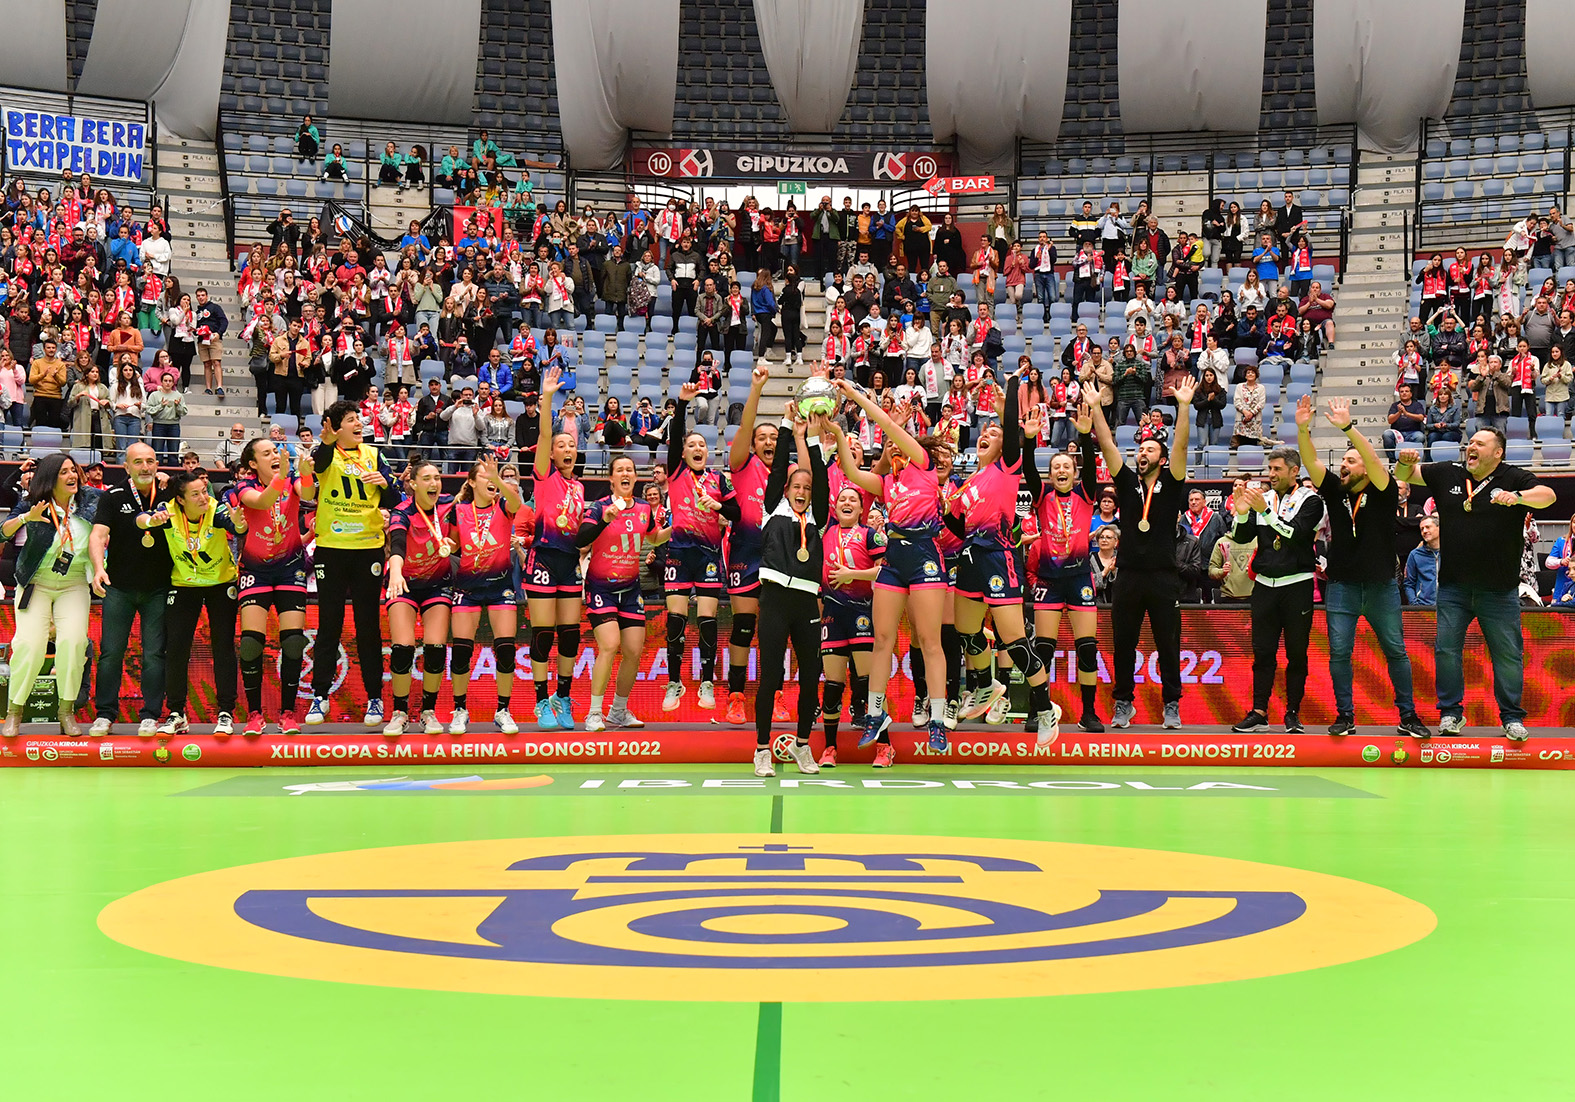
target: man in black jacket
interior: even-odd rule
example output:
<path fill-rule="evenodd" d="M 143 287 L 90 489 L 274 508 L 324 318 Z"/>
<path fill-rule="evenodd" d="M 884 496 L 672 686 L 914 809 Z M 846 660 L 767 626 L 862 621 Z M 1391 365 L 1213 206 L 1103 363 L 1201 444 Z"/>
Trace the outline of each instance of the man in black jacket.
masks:
<path fill-rule="evenodd" d="M 1308 647 L 1312 622 L 1315 558 L 1314 540 L 1325 511 L 1323 499 L 1311 488 L 1299 485 L 1300 457 L 1296 448 L 1281 447 L 1271 450 L 1266 462 L 1267 490 L 1256 480 L 1238 480 L 1232 494 L 1237 517 L 1231 539 L 1240 544 L 1256 538 L 1258 547 L 1253 562 L 1255 582 L 1251 599 L 1251 629 L 1253 649 L 1253 707 L 1232 731 L 1245 733 L 1268 730 L 1267 708 L 1276 675 L 1281 637 L 1285 646 L 1286 696 L 1285 729 L 1287 735 L 1303 731 L 1299 716 L 1308 670 Z"/>
<path fill-rule="evenodd" d="M 416 407 L 414 423 L 417 445 L 426 451 L 429 458 L 438 459 L 440 450 L 446 443 L 447 432 L 446 423 L 441 420 L 439 415 L 449 403 L 443 394 L 440 380 L 430 379 L 427 383 L 427 393 L 421 397 Z"/>
<path fill-rule="evenodd" d="M 298 254 L 299 247 L 300 227 L 294 222 L 292 212 L 287 208 L 282 208 L 277 217 L 264 228 L 271 237 L 271 252 L 276 252 L 281 243 L 288 245 L 292 253 Z"/>
<path fill-rule="evenodd" d="M 575 312 L 583 315 L 586 319 L 588 328 L 594 328 L 596 311 L 595 304 L 597 289 L 595 274 L 588 260 L 581 255 L 578 245 L 572 242 L 568 247 L 568 256 L 563 265 L 564 273 L 573 281 Z"/>

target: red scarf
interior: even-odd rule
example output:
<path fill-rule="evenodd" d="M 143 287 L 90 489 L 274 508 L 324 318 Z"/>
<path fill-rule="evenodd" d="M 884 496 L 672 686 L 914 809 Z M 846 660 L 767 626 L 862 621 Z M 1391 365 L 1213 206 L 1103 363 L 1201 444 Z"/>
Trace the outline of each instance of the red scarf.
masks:
<path fill-rule="evenodd" d="M 402 364 L 409 361 L 408 347 L 409 343 L 408 337 L 402 328 L 397 328 L 391 332 L 389 339 L 389 351 L 390 359 L 397 363 Z"/>
<path fill-rule="evenodd" d="M 1125 259 L 1117 258 L 1112 271 L 1112 283 L 1113 291 L 1117 292 L 1124 291 L 1127 278 L 1128 268 Z"/>
<path fill-rule="evenodd" d="M 847 337 L 838 337 L 833 334 L 828 334 L 824 343 L 824 358 L 829 363 L 845 361 L 850 346 Z"/>
<path fill-rule="evenodd" d="M 1204 349 L 1209 331 L 1208 323 L 1195 320 L 1192 328 L 1191 351 L 1200 352 Z"/>
<path fill-rule="evenodd" d="M 162 295 L 163 291 L 163 280 L 156 274 L 150 271 L 145 275 L 142 297 L 143 303 L 157 303 Z"/>
<path fill-rule="evenodd" d="M 1436 273 L 1430 270 L 1423 273 L 1423 294 L 1425 298 L 1443 297 L 1447 292 L 1446 275 L 1441 271 Z"/>
<path fill-rule="evenodd" d="M 1511 362 L 1512 379 L 1516 385 L 1520 387 L 1523 393 L 1533 393 L 1538 374 L 1534 365 L 1535 358 L 1529 354 L 1515 356 Z"/>
<path fill-rule="evenodd" d="M 972 333 L 971 344 L 976 347 L 984 345 L 990 329 L 989 319 L 981 315 L 972 325 Z"/>

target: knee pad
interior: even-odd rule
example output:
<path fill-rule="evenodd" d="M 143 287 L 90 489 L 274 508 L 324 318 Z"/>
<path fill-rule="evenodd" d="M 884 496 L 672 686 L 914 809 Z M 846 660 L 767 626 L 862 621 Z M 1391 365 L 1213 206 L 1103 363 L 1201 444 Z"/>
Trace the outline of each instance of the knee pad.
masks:
<path fill-rule="evenodd" d="M 237 656 L 242 667 L 255 666 L 260 666 L 265 649 L 266 637 L 263 633 L 254 631 L 242 631 L 237 648 Z"/>
<path fill-rule="evenodd" d="M 1077 667 L 1080 673 L 1097 673 L 1098 661 L 1098 649 L 1096 637 L 1080 637 L 1075 640 L 1077 660 Z"/>
<path fill-rule="evenodd" d="M 987 653 L 990 649 L 987 637 L 983 630 L 968 634 L 960 633 L 964 652 L 972 657 Z"/>
<path fill-rule="evenodd" d="M 1033 650 L 1043 668 L 1050 669 L 1055 656 L 1056 640 L 1036 637 L 1031 644 Z"/>
<path fill-rule="evenodd" d="M 844 683 L 829 680 L 824 683 L 823 706 L 822 710 L 825 717 L 831 718 L 840 716 L 844 690 Z"/>
<path fill-rule="evenodd" d="M 454 639 L 452 643 L 452 671 L 457 676 L 468 676 L 471 668 L 471 660 L 474 649 L 474 640 L 464 639 Z"/>
<path fill-rule="evenodd" d="M 545 662 L 549 660 L 552 651 L 555 629 L 551 627 L 534 627 L 532 632 L 531 651 L 531 661 L 536 662 Z"/>
<path fill-rule="evenodd" d="M 701 646 L 714 652 L 717 640 L 717 628 L 718 622 L 716 617 L 699 616 L 697 620 L 698 635 Z"/>
<path fill-rule="evenodd" d="M 1005 644 L 1004 647 L 1014 666 L 1026 677 L 1039 672 L 1044 668 L 1038 654 L 1025 639 L 1017 639 Z"/>
<path fill-rule="evenodd" d="M 683 642 L 687 626 L 687 617 L 683 614 L 670 611 L 667 614 L 667 642 L 670 647 L 679 645 Z"/>
<path fill-rule="evenodd" d="M 287 658 L 294 660 L 300 660 L 305 654 L 308 646 L 306 634 L 303 629 L 283 629 L 281 633 L 280 645 L 282 654 Z"/>
<path fill-rule="evenodd" d="M 580 650 L 581 630 L 579 623 L 567 625 L 559 625 L 557 629 L 557 638 L 559 657 L 578 660 Z"/>
<path fill-rule="evenodd" d="M 396 644 L 391 644 L 390 651 L 389 669 L 392 674 L 399 675 L 409 675 L 413 670 L 415 650 L 414 645 Z"/>
<path fill-rule="evenodd" d="M 423 648 L 423 670 L 425 674 L 434 675 L 440 675 L 446 672 L 446 662 L 447 656 L 446 647 L 440 644 L 425 644 Z"/>
<path fill-rule="evenodd" d="M 496 670 L 498 674 L 513 674 L 516 667 L 516 639 L 512 636 L 505 637 L 495 637 L 493 645 L 496 659 Z"/>
<path fill-rule="evenodd" d="M 747 650 L 751 645 L 754 637 L 758 615 L 754 613 L 738 613 L 734 615 L 730 640 L 730 645 Z"/>

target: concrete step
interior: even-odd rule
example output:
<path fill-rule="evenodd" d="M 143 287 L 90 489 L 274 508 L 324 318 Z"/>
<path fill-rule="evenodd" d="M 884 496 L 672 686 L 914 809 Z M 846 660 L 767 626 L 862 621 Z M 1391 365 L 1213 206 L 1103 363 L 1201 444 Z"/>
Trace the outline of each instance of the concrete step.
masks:
<path fill-rule="evenodd" d="M 214 174 L 197 174 L 174 171 L 161 171 L 160 178 L 161 190 L 167 192 L 172 196 L 193 196 L 211 201 L 222 195 L 222 187 L 219 177 Z"/>
<path fill-rule="evenodd" d="M 1404 210 L 1398 207 L 1381 206 L 1360 208 L 1353 211 L 1352 220 L 1353 229 L 1358 230 L 1376 228 L 1399 227 L 1403 225 Z"/>
<path fill-rule="evenodd" d="M 175 266 L 179 267 L 185 259 L 204 259 L 227 263 L 226 248 L 221 241 L 214 241 L 197 238 L 181 238 L 177 237 L 172 245 Z"/>
<path fill-rule="evenodd" d="M 1397 184 L 1375 186 L 1359 187 L 1353 197 L 1353 207 L 1364 208 L 1379 206 L 1398 207 L 1413 207 L 1416 199 L 1415 187 Z"/>

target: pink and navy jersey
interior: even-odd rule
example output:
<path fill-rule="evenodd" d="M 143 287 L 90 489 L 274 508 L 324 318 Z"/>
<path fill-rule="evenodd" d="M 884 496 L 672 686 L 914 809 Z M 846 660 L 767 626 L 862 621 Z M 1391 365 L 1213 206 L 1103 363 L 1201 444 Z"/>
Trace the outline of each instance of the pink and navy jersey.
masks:
<path fill-rule="evenodd" d="M 948 528 L 943 525 L 936 537 L 943 556 L 949 558 L 959 555 L 963 549 L 964 541 Z M 941 490 L 943 512 L 949 512 L 962 491 L 963 483 L 954 478 L 948 480 Z"/>
<path fill-rule="evenodd" d="M 829 500 L 834 504 L 843 489 L 848 486 L 853 486 L 858 492 L 861 498 L 860 523 L 865 522 L 875 501 L 875 495 L 853 483 L 847 476 L 839 464 L 834 463 L 827 470 L 830 494 Z"/>
<path fill-rule="evenodd" d="M 822 594 L 824 599 L 846 603 L 863 603 L 872 600 L 873 584 L 868 581 L 854 582 L 844 586 L 835 586 L 832 581 L 832 571 L 839 566 L 854 570 L 867 570 L 879 564 L 884 557 L 886 540 L 882 534 L 861 524 L 856 524 L 850 527 L 834 526 L 827 530 L 823 539 L 823 561 Z"/>
<path fill-rule="evenodd" d="M 1043 494 L 1037 506 L 1036 515 L 1040 538 L 1037 542 L 1038 558 L 1037 575 L 1043 577 L 1058 577 L 1087 570 L 1091 548 L 1090 527 L 1096 508 L 1079 485 L 1065 496 L 1050 488 Z"/>
<path fill-rule="evenodd" d="M 685 463 L 669 480 L 669 500 L 673 520 L 671 541 L 675 547 L 698 547 L 720 552 L 722 544 L 722 518 L 720 512 L 703 510 L 696 504 L 702 492 L 718 504 L 734 498 L 734 491 L 725 473 L 707 469 L 698 473 Z"/>
<path fill-rule="evenodd" d="M 1021 480 L 1021 461 L 1008 466 L 1001 458 L 974 472 L 964 484 L 960 493 L 950 502 L 950 511 L 963 519 L 967 543 L 1009 548 L 1016 543 L 1018 486 Z"/>
<path fill-rule="evenodd" d="M 579 480 L 566 478 L 555 466 L 545 478 L 534 477 L 534 503 L 537 519 L 533 546 L 573 552 L 577 557 L 578 551 L 575 541 L 586 507 L 583 484 Z"/>
<path fill-rule="evenodd" d="M 586 585 L 608 589 L 618 589 L 637 584 L 643 563 L 644 539 L 659 529 L 660 519 L 648 503 L 639 501 L 615 514 L 609 514 L 607 510 L 613 499 L 607 496 L 592 503 L 587 508 L 585 519 L 591 523 L 601 523 L 605 518 L 606 526 L 591 544 L 585 575 Z"/>
<path fill-rule="evenodd" d="M 453 578 L 454 584 L 462 587 L 509 577 L 512 572 L 511 545 L 514 518 L 507 512 L 504 501 L 500 500 L 486 507 L 478 507 L 472 502 L 454 502 L 445 513 L 446 529 L 457 550 L 458 566 Z"/>
<path fill-rule="evenodd" d="M 388 527 L 390 536 L 399 531 L 405 536 L 405 552 L 403 560 L 403 577 L 411 588 L 428 588 L 445 584 L 450 580 L 451 560 L 441 553 L 440 541 L 445 535 L 452 540 L 454 536 L 447 522 L 447 515 L 453 501 L 449 495 L 441 495 L 432 510 L 424 514 L 420 511 L 414 498 L 408 498 L 391 512 Z"/>
<path fill-rule="evenodd" d="M 289 489 L 278 497 L 272 506 L 266 509 L 245 508 L 240 502 L 240 494 L 247 491 L 265 492 L 268 487 L 253 477 L 243 477 L 236 486 L 234 506 L 243 513 L 248 527 L 247 532 L 240 539 L 239 564 L 243 572 L 254 572 L 260 569 L 292 562 L 304 556 L 304 546 L 299 517 L 301 501 L 298 480 L 290 480 Z"/>
<path fill-rule="evenodd" d="M 906 462 L 898 473 L 886 475 L 883 480 L 882 497 L 886 507 L 888 526 L 907 536 L 920 537 L 934 537 L 941 528 L 941 498 L 938 475 L 933 463 L 926 457 L 924 467 L 916 461 Z"/>
<path fill-rule="evenodd" d="M 740 520 L 731 526 L 729 540 L 734 547 L 759 548 L 762 541 L 761 534 L 764 523 L 764 493 L 771 469 L 756 454 L 751 453 L 743 465 L 732 472 L 732 484 L 741 512 Z"/>

